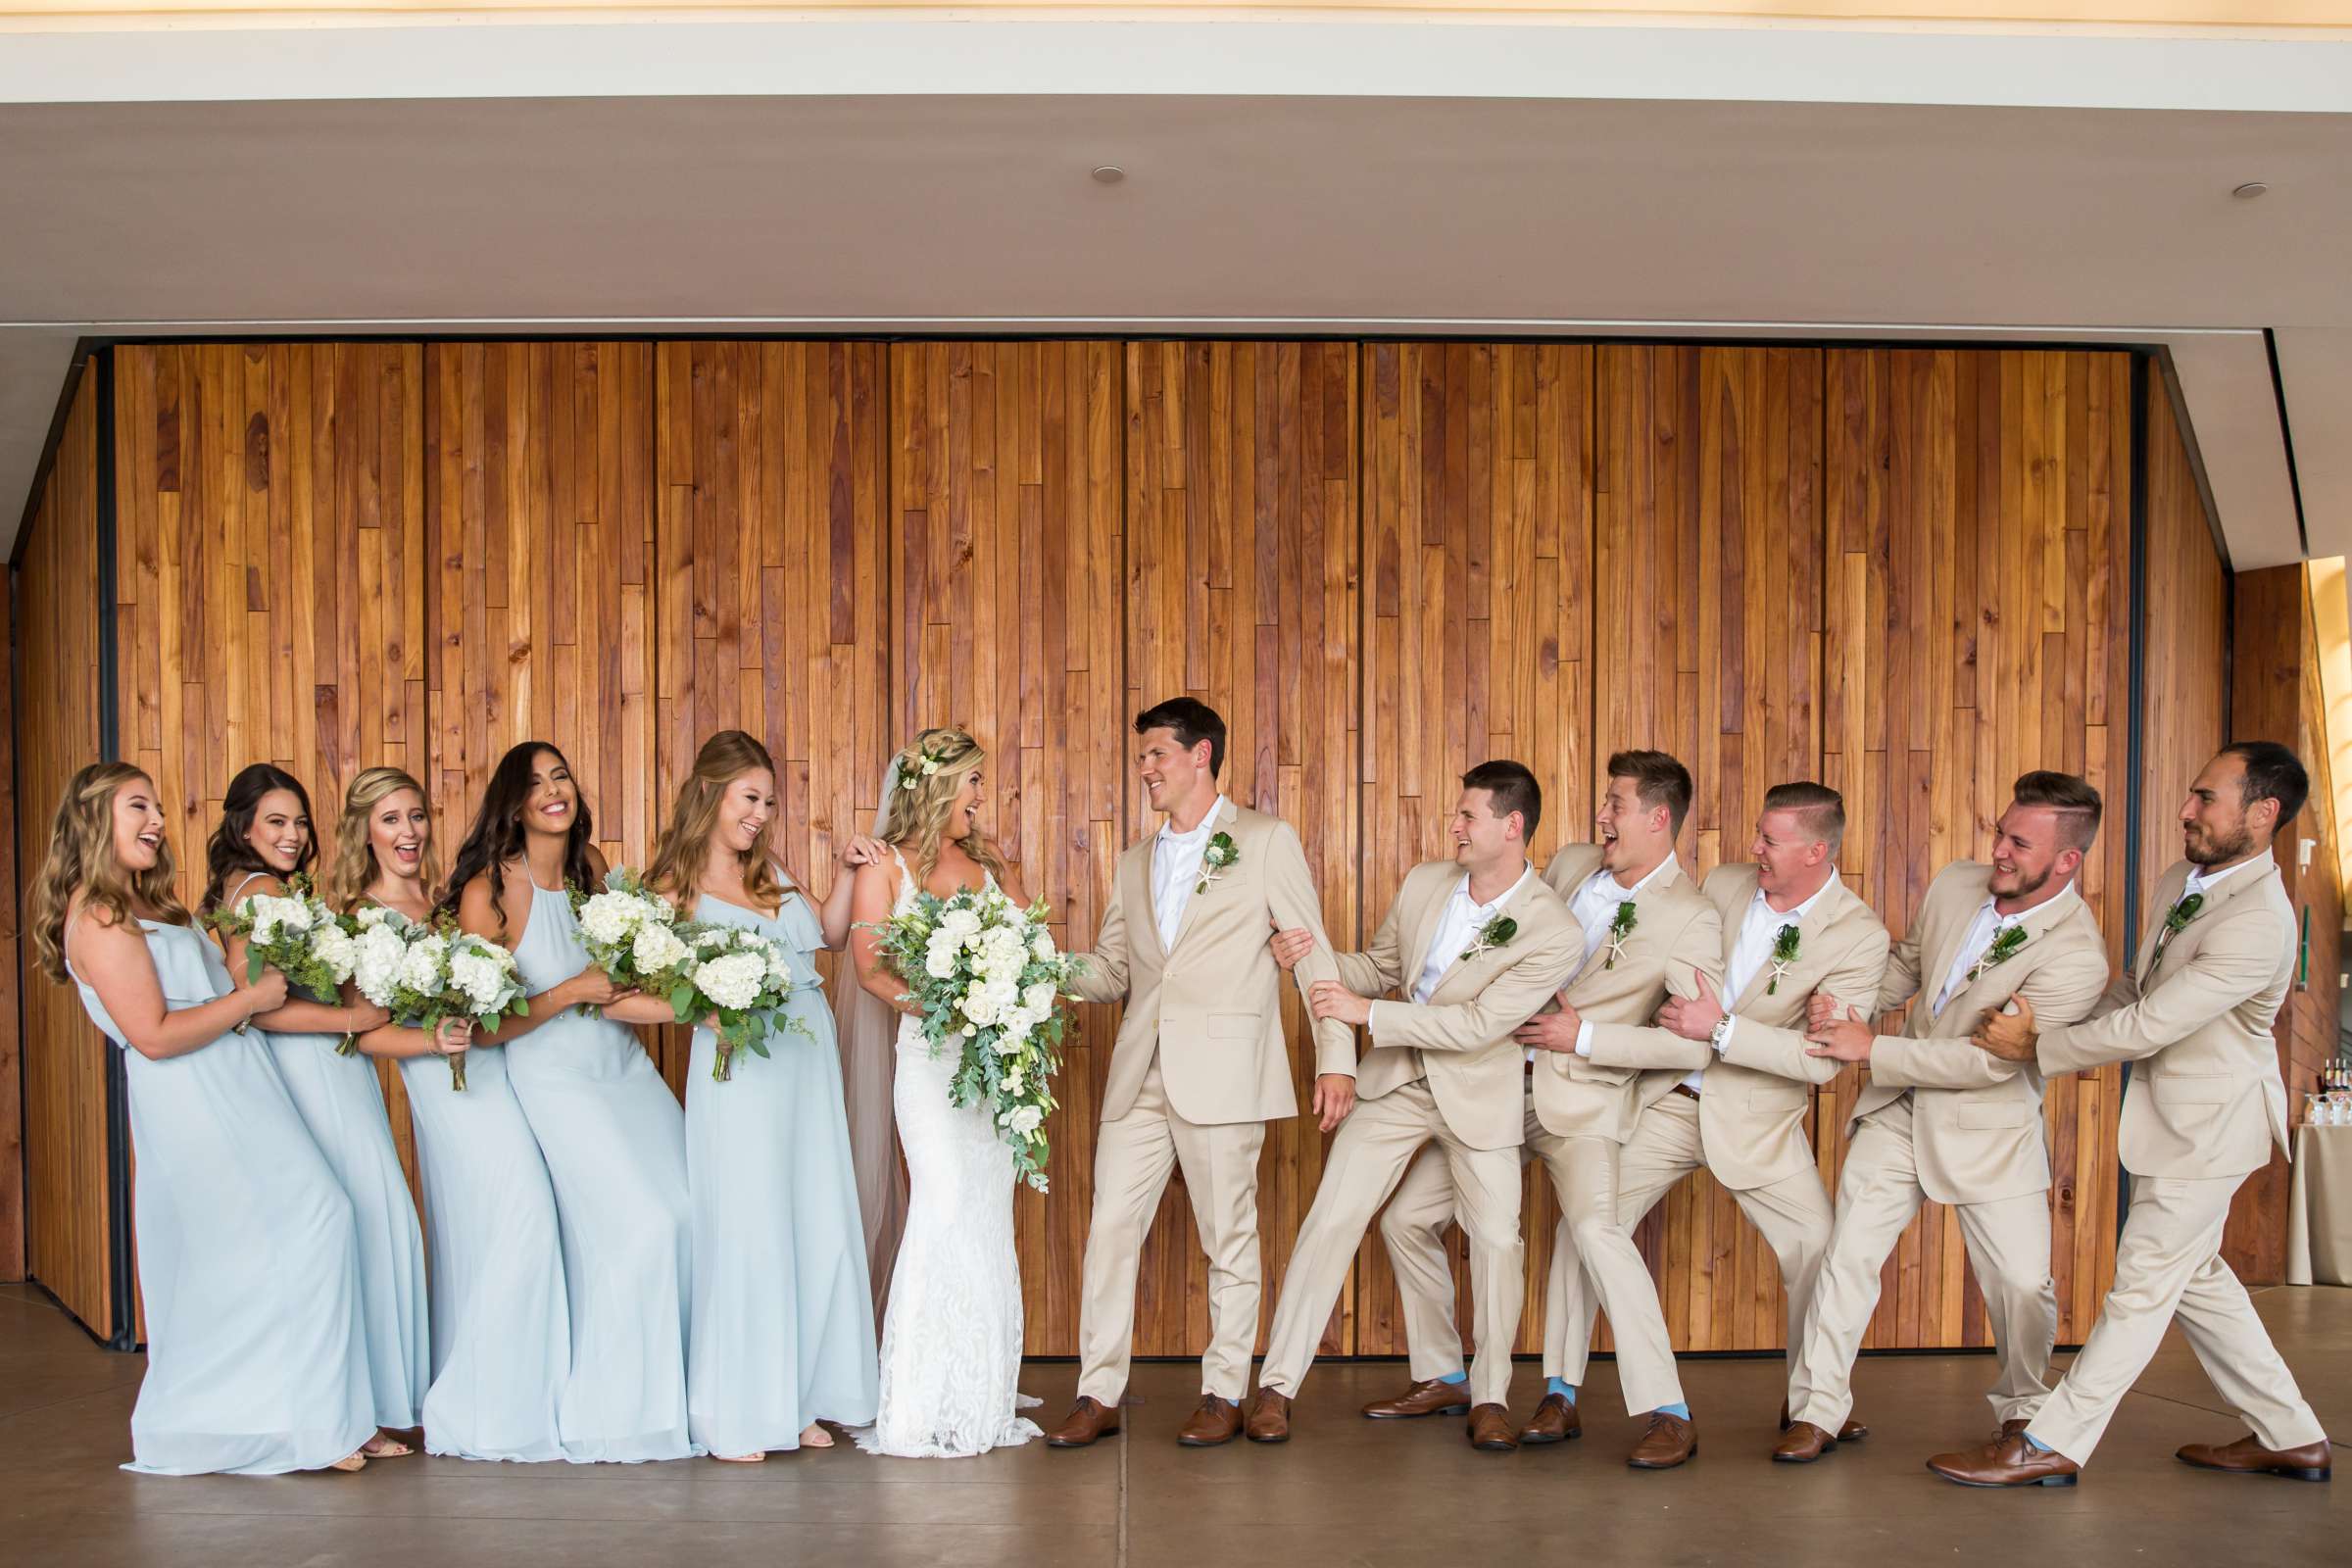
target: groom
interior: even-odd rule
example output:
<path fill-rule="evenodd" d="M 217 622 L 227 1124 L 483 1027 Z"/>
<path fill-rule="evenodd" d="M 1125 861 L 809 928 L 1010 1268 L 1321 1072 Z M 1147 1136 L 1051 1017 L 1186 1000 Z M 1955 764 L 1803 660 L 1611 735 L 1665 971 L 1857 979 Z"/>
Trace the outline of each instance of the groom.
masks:
<path fill-rule="evenodd" d="M 1298 1113 L 1279 998 L 1280 971 L 1267 945 L 1274 925 L 1311 929 L 1315 947 L 1294 976 L 1303 997 L 1315 981 L 1339 979 L 1299 837 L 1286 822 L 1229 803 L 1216 786 L 1226 747 L 1226 724 L 1212 709 L 1190 698 L 1174 698 L 1135 716 L 1138 775 L 1164 825 L 1123 853 L 1095 953 L 1086 954 L 1072 992 L 1088 1002 L 1128 1004 L 1104 1086 L 1094 1174 L 1095 1199 L 1083 1266 L 1079 1399 L 1048 1441 L 1056 1447 L 1083 1446 L 1116 1431 L 1131 1357 L 1133 1304 L 1142 1246 L 1173 1167 L 1181 1167 L 1208 1262 L 1211 1340 L 1202 1364 L 1202 1400 L 1177 1436 L 1185 1446 L 1216 1446 L 1236 1438 L 1260 1310 L 1256 1181 L 1265 1121 Z M 1314 1023 L 1318 1075 L 1312 1105 L 1327 1132 L 1354 1105 L 1352 1030 L 1333 1018 Z"/>

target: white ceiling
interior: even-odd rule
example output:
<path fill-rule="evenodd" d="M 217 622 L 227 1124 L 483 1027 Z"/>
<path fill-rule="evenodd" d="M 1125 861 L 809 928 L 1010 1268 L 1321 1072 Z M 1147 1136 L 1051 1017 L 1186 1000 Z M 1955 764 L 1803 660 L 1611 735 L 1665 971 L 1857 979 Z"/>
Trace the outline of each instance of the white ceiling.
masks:
<path fill-rule="evenodd" d="M 1632 29 L 1328 18 L 1306 23 L 894 19 L 890 22 L 0 33 L 0 533 L 14 527 L 74 342 L 86 333 L 573 329 L 1464 331 L 2041 337 L 2170 346 L 2238 566 L 2300 557 L 2267 330 L 2274 329 L 2314 553 L 2352 552 L 2352 47 L 2333 39 L 1935 36 L 1828 29 Z M 1086 177 L 1105 161 L 1130 172 L 1112 188 Z M 2229 197 L 2247 178 L 2274 187 L 2258 202 Z"/>

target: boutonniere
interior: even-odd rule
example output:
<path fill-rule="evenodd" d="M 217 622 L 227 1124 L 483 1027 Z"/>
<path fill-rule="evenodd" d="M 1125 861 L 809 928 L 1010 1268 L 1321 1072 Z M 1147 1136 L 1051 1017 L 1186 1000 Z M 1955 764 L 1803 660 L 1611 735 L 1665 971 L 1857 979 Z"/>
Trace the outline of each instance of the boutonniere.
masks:
<path fill-rule="evenodd" d="M 2204 900 L 2202 893 L 2189 893 L 2180 898 L 2167 912 L 2150 960 L 2151 968 L 2161 957 L 2175 937 L 2187 928 L 2201 909 Z"/>
<path fill-rule="evenodd" d="M 1501 914 L 1491 919 L 1476 932 L 1471 943 L 1461 954 L 1458 961 L 1466 962 L 1488 953 L 1507 946 L 1516 935 L 1517 927 L 1515 919 Z"/>
<path fill-rule="evenodd" d="M 1984 953 L 1967 972 L 1964 978 L 1964 983 L 1972 983 L 1986 970 L 2007 960 L 2025 946 L 2029 935 L 2022 924 L 2004 928 L 1997 934 Z"/>
<path fill-rule="evenodd" d="M 1202 894 L 1239 860 L 1239 853 L 1229 832 L 1219 831 L 1210 838 L 1202 853 L 1202 870 L 1195 889 L 1196 895 Z"/>
<path fill-rule="evenodd" d="M 1604 961 L 1604 969 L 1611 968 L 1622 954 L 1625 941 L 1634 931 L 1638 922 L 1635 901 L 1628 899 L 1619 903 L 1611 923 L 1608 936 L 1608 956 Z"/>
<path fill-rule="evenodd" d="M 1779 928 L 1770 957 L 1772 972 L 1767 988 L 1767 995 L 1777 994 L 1778 981 L 1787 975 L 1790 967 L 1800 956 L 1800 940 L 1798 926 L 1793 923 L 1786 923 Z"/>

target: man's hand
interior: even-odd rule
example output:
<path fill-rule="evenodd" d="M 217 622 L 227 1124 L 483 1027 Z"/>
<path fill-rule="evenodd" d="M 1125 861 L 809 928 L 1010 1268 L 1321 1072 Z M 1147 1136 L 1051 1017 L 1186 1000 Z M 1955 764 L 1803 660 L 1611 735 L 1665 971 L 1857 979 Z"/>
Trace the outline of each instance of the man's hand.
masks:
<path fill-rule="evenodd" d="M 1843 1018 L 1835 1016 L 1837 1008 L 1835 1000 L 1817 991 L 1811 1000 L 1808 1012 L 1815 1020 L 1807 1035 L 1809 1056 L 1833 1058 L 1844 1062 L 1867 1062 L 1876 1034 L 1856 1007 L 1846 1006 Z"/>
<path fill-rule="evenodd" d="M 1317 1077 L 1310 1104 L 1311 1112 L 1317 1116 L 1319 1131 L 1330 1133 L 1350 1113 L 1356 1102 L 1354 1079 L 1347 1074 L 1327 1073 Z"/>
<path fill-rule="evenodd" d="M 1558 994 L 1559 1011 L 1532 1017 L 1514 1032 L 1514 1039 L 1522 1046 L 1555 1053 L 1573 1054 L 1582 1024 L 1582 1018 L 1569 1001 L 1565 990 Z"/>
<path fill-rule="evenodd" d="M 1273 932 L 1269 939 L 1269 946 L 1277 963 L 1286 972 L 1294 969 L 1298 963 L 1313 950 L 1313 939 L 1310 932 L 1302 928 L 1284 929 L 1270 915 L 1269 922 Z"/>
<path fill-rule="evenodd" d="M 1824 991 L 1816 990 L 1808 997 L 1807 1011 L 1807 1024 L 1809 1029 L 1816 1028 L 1838 1021 L 1840 1016 L 1839 1005 L 1836 998 Z M 1856 1016 L 1860 1010 L 1849 1006 L 1844 1009 L 1845 1016 Z"/>
<path fill-rule="evenodd" d="M 2031 1061 L 2034 1056 L 2038 1035 L 2031 1003 L 2021 996 L 2014 998 L 2015 1012 L 1986 1012 L 1971 1039 L 1973 1044 L 1999 1058 L 2011 1061 Z"/>
<path fill-rule="evenodd" d="M 1705 975 L 1696 974 L 1698 996 L 1693 999 L 1670 998 L 1655 1015 L 1657 1025 L 1689 1041 L 1707 1044 L 1725 1014 L 1715 991 Z"/>
<path fill-rule="evenodd" d="M 1352 1025 L 1368 1024 L 1372 1003 L 1337 981 L 1319 981 L 1311 987 L 1309 1000 L 1311 1012 L 1317 1019 L 1334 1019 Z"/>

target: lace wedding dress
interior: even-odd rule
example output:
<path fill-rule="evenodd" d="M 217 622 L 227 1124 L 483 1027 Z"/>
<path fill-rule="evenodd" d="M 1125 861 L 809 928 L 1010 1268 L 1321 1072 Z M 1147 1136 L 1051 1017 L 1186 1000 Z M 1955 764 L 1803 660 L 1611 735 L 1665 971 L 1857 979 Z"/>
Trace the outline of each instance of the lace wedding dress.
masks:
<path fill-rule="evenodd" d="M 915 1018 L 902 1016 L 898 1030 L 893 1096 L 897 1127 L 909 1171 L 909 1205 L 893 1276 L 882 1334 L 879 1415 L 856 1440 L 867 1452 L 906 1457 L 958 1457 L 1026 1443 L 1041 1430 L 1015 1410 L 1039 1402 L 1017 1393 L 1023 1339 L 1023 1306 L 1012 1222 L 1013 1157 L 984 1106 L 955 1107 L 948 1096 L 957 1057 L 948 1053 L 935 1059 Z M 901 877 L 893 917 L 912 907 L 918 886 L 908 867 L 895 853 Z"/>

